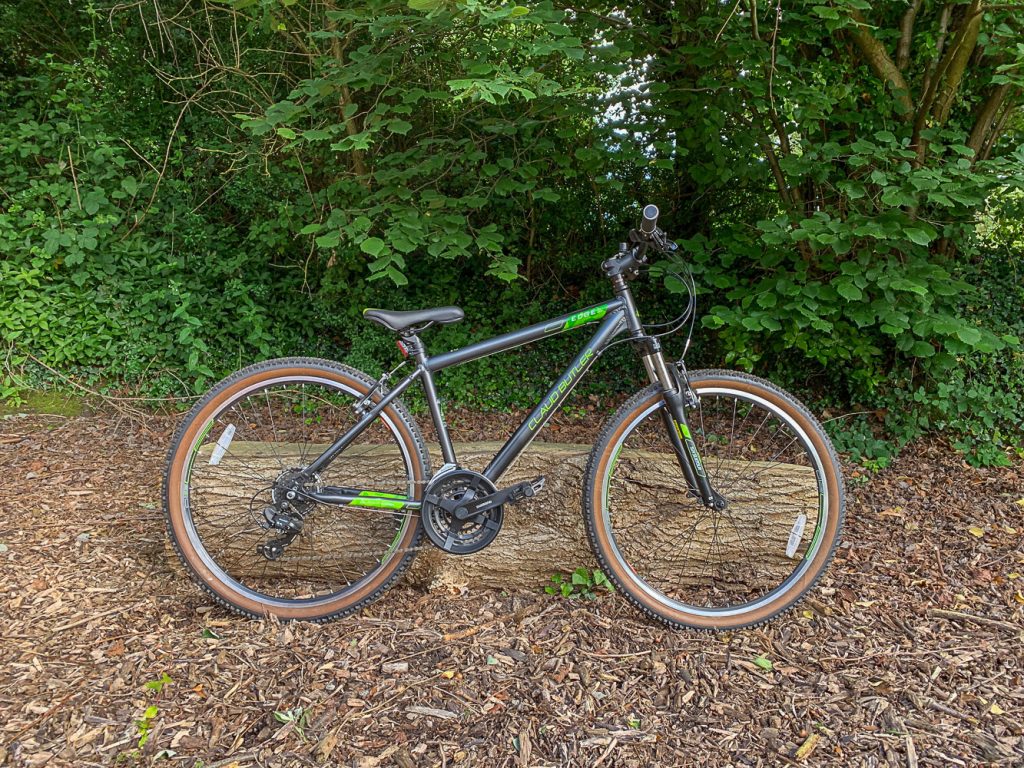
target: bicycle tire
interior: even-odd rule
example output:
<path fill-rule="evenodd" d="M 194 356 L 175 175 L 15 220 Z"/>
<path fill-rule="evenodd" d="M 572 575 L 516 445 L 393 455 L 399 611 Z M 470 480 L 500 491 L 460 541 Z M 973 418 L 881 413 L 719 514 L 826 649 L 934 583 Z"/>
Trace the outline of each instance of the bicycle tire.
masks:
<path fill-rule="evenodd" d="M 289 576 L 268 576 L 266 563 L 259 577 L 247 557 L 251 554 L 259 562 L 258 504 L 250 500 L 248 510 L 242 510 L 245 493 L 264 501 L 272 491 L 274 473 L 292 471 L 343 433 L 349 405 L 369 393 L 377 382 L 358 370 L 333 361 L 301 357 L 270 360 L 244 368 L 219 382 L 193 407 L 173 437 L 165 469 L 163 501 L 169 539 L 191 578 L 221 605 L 245 616 L 324 622 L 349 615 L 382 595 L 412 563 L 423 532 L 418 511 L 369 510 L 317 505 L 305 526 L 296 539 L 311 550 L 320 540 L 337 543 L 354 531 L 397 532 L 381 556 L 371 552 L 365 559 L 372 570 L 353 580 L 349 570 L 365 566 L 348 564 L 336 554 L 295 556 Z M 431 474 L 430 459 L 419 427 L 398 398 L 390 403 L 362 434 L 381 440 L 362 452 L 395 471 L 381 474 L 381 483 L 398 484 L 413 498 L 418 498 Z M 251 394 L 265 393 L 268 420 L 257 407 L 244 408 Z M 348 470 L 349 447 L 324 470 Z M 262 583 L 281 585 L 278 591 L 294 590 L 295 596 L 272 595 Z M 223 501 L 202 504 L 210 512 L 204 519 L 197 500 L 206 496 Z M 240 522 L 249 527 L 225 534 L 212 545 L 218 531 L 235 531 Z M 227 571 L 229 556 L 245 566 L 231 565 L 237 572 Z M 212 429 L 219 419 L 232 427 L 219 430 Z M 357 523 L 345 527 L 342 511 Z M 296 544 L 289 544 L 281 560 L 287 559 Z M 384 393 L 379 391 L 371 398 L 378 403 Z M 317 586 L 329 580 L 340 587 Z M 279 425 L 273 414 L 285 414 Z M 274 410 L 279 399 L 286 407 Z"/>
<path fill-rule="evenodd" d="M 652 385 L 633 396 L 609 419 L 595 444 L 584 476 L 584 520 L 590 544 L 602 568 L 625 597 L 645 614 L 669 626 L 722 631 L 763 624 L 793 606 L 823 574 L 838 544 L 845 511 L 845 493 L 840 465 L 830 440 L 814 416 L 795 398 L 769 382 L 747 374 L 718 370 L 690 372 L 689 383 L 702 404 L 689 414 L 692 434 L 710 479 L 734 501 L 719 517 L 688 493 L 672 452 L 661 415 L 664 405 L 659 386 Z M 749 403 L 748 415 L 760 407 L 767 415 L 758 428 L 768 440 L 793 440 L 767 461 L 756 453 L 754 423 L 737 431 L 741 403 Z M 732 453 L 725 448 L 729 412 L 708 415 L 709 427 L 701 423 L 706 411 L 732 398 Z M 691 599 L 696 594 L 717 596 L 754 595 L 742 602 L 719 605 Z M 793 570 L 776 585 L 756 585 L 759 576 L 770 583 L 789 566 Z M 659 571 L 654 559 L 659 551 L 673 564 Z M 769 494 L 779 488 L 790 495 L 775 503 Z M 644 464 L 663 470 L 653 481 Z M 640 517 L 645 503 L 653 510 L 647 518 Z M 811 525 L 814 494 L 819 508 Z M 707 563 L 717 556 L 718 573 Z M 704 561 L 695 552 L 706 545 Z M 669 490 L 650 491 L 660 483 Z"/>

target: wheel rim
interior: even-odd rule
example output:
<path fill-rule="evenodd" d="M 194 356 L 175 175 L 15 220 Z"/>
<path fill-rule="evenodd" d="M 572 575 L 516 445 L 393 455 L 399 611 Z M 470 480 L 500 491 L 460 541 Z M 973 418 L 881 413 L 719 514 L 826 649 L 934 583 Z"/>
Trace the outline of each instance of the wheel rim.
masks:
<path fill-rule="evenodd" d="M 291 374 L 257 381 L 232 394 L 207 417 L 188 447 L 179 485 L 179 500 L 185 532 L 200 561 L 217 579 L 244 598 L 269 607 L 315 606 L 335 602 L 365 585 L 406 555 L 398 546 L 418 520 L 410 511 L 306 504 L 302 529 L 278 560 L 270 561 L 255 549 L 281 533 L 260 528 L 263 508 L 275 499 L 275 482 L 306 465 L 356 421 L 351 407 L 364 393 L 355 387 L 324 376 Z M 416 496 L 413 457 L 395 421 L 385 412 L 318 476 L 317 485 L 349 486 L 410 497 Z M 345 475 L 358 467 L 363 476 Z M 226 445 L 219 458 L 215 457 L 219 445 Z"/>
<path fill-rule="evenodd" d="M 610 447 L 611 454 L 602 489 L 602 519 L 612 558 L 649 600 L 677 613 L 719 620 L 761 610 L 794 590 L 815 572 L 811 569 L 820 551 L 830 512 L 823 461 L 803 426 L 777 404 L 750 392 L 727 386 L 699 387 L 700 407 L 689 414 L 691 431 L 713 487 L 728 498 L 731 507 L 718 514 L 686 494 L 685 483 L 668 440 L 661 397 L 640 408 Z M 659 500 L 670 492 L 670 501 L 642 514 L 644 487 L 652 482 L 646 463 L 663 469 L 656 486 Z M 778 490 L 785 489 L 790 496 L 779 501 Z M 799 516 L 805 516 L 799 532 Z"/>

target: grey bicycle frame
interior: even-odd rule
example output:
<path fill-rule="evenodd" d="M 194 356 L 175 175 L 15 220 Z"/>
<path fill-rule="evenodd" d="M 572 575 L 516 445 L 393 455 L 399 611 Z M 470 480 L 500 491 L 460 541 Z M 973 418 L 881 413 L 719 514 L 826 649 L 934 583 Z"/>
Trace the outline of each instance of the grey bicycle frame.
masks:
<path fill-rule="evenodd" d="M 457 459 L 439 403 L 433 375 L 440 370 L 476 360 L 601 320 L 595 333 L 543 398 L 490 462 L 483 474 L 495 484 L 532 441 L 561 405 L 613 338 L 629 328 L 640 328 L 632 300 L 623 297 L 438 355 L 428 358 L 418 337 L 412 336 L 411 352 L 417 359 L 416 368 L 366 411 L 355 425 L 339 438 L 306 468 L 306 473 L 317 474 L 353 442 L 361 432 L 416 380 L 421 380 L 445 464 L 457 464 Z M 322 503 L 372 507 L 416 509 L 421 505 L 416 500 L 352 488 L 327 487 L 318 491 L 308 490 L 306 496 Z"/>

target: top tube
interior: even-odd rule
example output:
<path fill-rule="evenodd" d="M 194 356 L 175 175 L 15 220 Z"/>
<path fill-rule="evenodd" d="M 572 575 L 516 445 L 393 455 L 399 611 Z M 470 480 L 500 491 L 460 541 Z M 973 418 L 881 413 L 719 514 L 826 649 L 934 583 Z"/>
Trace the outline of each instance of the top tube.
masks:
<path fill-rule="evenodd" d="M 492 354 L 505 351 L 550 336 L 601 320 L 607 314 L 623 307 L 624 303 L 622 299 L 616 299 L 567 314 L 555 319 L 535 324 L 520 330 L 507 333 L 429 358 L 425 362 L 426 368 L 431 372 L 479 359 Z"/>

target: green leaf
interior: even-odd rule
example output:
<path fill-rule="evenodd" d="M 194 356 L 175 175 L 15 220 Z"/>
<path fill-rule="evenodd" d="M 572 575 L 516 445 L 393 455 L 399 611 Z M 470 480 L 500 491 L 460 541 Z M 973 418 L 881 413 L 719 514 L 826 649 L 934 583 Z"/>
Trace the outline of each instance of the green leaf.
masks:
<path fill-rule="evenodd" d="M 429 12 L 436 10 L 444 5 L 444 0 L 408 0 L 408 7 L 413 10 Z"/>
<path fill-rule="evenodd" d="M 753 662 L 755 665 L 767 671 L 773 671 L 774 667 L 773 662 L 765 656 L 760 656 L 755 658 Z"/>
<path fill-rule="evenodd" d="M 833 282 L 833 284 L 838 294 L 848 301 L 857 301 L 863 299 L 863 292 L 852 281 L 846 280 Z"/>
<path fill-rule="evenodd" d="M 277 127 L 276 130 L 277 135 L 287 140 L 292 140 L 296 138 L 296 132 L 290 128 L 284 127 Z"/>
<path fill-rule="evenodd" d="M 927 295 L 928 291 L 926 286 L 911 280 L 900 277 L 896 277 L 890 283 L 890 287 L 895 290 L 914 293 L 920 295 Z"/>
<path fill-rule="evenodd" d="M 956 330 L 956 336 L 964 343 L 972 346 L 977 344 L 981 340 L 982 336 L 981 332 L 977 329 L 970 326 L 963 326 Z"/>
<path fill-rule="evenodd" d="M 315 241 L 318 247 L 325 248 L 333 248 L 338 246 L 340 242 L 340 232 L 331 232 L 325 235 L 317 237 Z"/>
<path fill-rule="evenodd" d="M 916 357 L 932 357 L 935 353 L 935 349 L 932 344 L 924 341 L 917 341 L 910 347 L 910 354 Z"/>
<path fill-rule="evenodd" d="M 371 237 L 364 240 L 360 243 L 360 247 L 361 251 L 375 257 L 379 257 L 383 253 L 386 248 L 385 242 L 381 239 L 377 237 Z"/>
<path fill-rule="evenodd" d="M 149 681 L 144 684 L 144 687 L 157 693 L 160 693 L 165 686 L 172 683 L 174 681 L 164 672 L 159 679 Z M 149 716 L 147 709 L 147 719 L 156 715 L 156 707 L 151 707 L 153 714 Z"/>
<path fill-rule="evenodd" d="M 513 18 L 529 14 L 531 9 L 523 6 L 514 6 L 509 13 L 509 17 Z"/>
<path fill-rule="evenodd" d="M 913 242 L 919 245 L 926 246 L 931 242 L 933 238 L 925 230 L 916 228 L 906 228 L 904 231 L 905 235 Z"/>
<path fill-rule="evenodd" d="M 391 132 L 396 134 L 405 135 L 412 129 L 413 125 L 405 120 L 399 119 L 395 119 L 388 122 L 388 128 Z"/>

